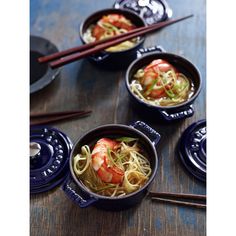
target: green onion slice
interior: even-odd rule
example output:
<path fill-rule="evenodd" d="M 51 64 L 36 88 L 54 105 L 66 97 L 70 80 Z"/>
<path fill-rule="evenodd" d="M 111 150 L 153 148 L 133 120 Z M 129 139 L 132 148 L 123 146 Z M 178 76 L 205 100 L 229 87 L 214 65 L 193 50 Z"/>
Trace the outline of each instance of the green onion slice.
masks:
<path fill-rule="evenodd" d="M 127 137 L 119 137 L 121 138 L 117 138 L 116 141 L 129 143 L 130 142 L 138 140 L 137 138 Z"/>
<path fill-rule="evenodd" d="M 150 93 L 154 88 L 154 87 L 156 84 L 158 80 L 158 78 L 154 80 L 149 88 L 145 93 L 145 95 L 149 95 Z"/>

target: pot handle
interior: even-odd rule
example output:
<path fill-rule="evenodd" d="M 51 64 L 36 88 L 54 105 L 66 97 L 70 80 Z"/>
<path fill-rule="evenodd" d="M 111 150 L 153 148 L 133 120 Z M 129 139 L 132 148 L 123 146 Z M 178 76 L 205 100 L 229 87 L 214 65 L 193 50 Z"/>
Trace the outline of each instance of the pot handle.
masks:
<path fill-rule="evenodd" d="M 139 58 L 146 54 L 153 52 L 158 52 L 162 53 L 160 52 L 165 52 L 164 48 L 162 47 L 163 46 L 158 45 L 154 46 L 146 48 L 140 48 L 137 52 L 137 58 Z"/>
<path fill-rule="evenodd" d="M 140 131 L 146 135 L 147 135 L 149 139 L 150 139 L 154 146 L 155 146 L 159 143 L 161 136 L 159 133 L 142 121 L 137 121 L 129 125 L 136 129 Z"/>
<path fill-rule="evenodd" d="M 189 117 L 193 116 L 194 112 L 193 106 L 191 105 L 187 106 L 186 106 L 181 109 L 181 108 L 177 111 L 173 112 L 166 110 L 160 110 L 161 115 L 163 116 L 165 120 L 170 121 L 176 120 Z"/>
<path fill-rule="evenodd" d="M 72 185 L 76 185 L 71 176 L 71 174 L 69 174 L 63 184 L 62 187 L 63 190 L 70 199 L 78 205 L 80 206 L 78 207 L 84 208 L 89 206 L 93 203 L 97 201 L 99 199 L 96 199 L 90 196 L 89 195 L 86 199 L 81 196 L 75 189 Z"/>

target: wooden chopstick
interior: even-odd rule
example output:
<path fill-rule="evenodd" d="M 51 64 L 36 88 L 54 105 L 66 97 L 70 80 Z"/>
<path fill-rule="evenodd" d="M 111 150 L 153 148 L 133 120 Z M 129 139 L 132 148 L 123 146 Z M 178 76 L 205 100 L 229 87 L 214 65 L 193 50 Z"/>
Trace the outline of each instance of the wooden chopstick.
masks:
<path fill-rule="evenodd" d="M 32 113 L 30 114 L 30 118 L 37 118 L 44 117 L 57 116 L 66 115 L 78 113 L 91 112 L 91 111 L 75 110 L 70 110 L 66 111 L 61 111 L 46 113 L 48 112 L 36 113 Z"/>
<path fill-rule="evenodd" d="M 42 117 L 46 118 L 44 120 L 34 121 L 30 121 L 30 125 L 38 125 L 47 124 L 53 122 L 65 120 L 70 118 L 79 117 L 79 118 L 84 117 L 90 114 L 93 111 L 85 111 L 81 112 L 78 112 L 69 114 L 61 115 L 57 115 L 56 117 L 52 117 L 56 115 L 51 115 L 47 116 L 50 118 L 47 118 L 46 113 L 42 116 L 41 116 Z M 35 119 L 36 117 L 36 116 L 34 116 Z M 41 117 L 39 116 L 38 115 L 37 117 Z"/>
<path fill-rule="evenodd" d="M 158 23 L 148 26 L 141 27 L 126 33 L 116 36 L 112 37 L 112 38 L 102 42 L 97 41 L 97 42 L 91 44 L 87 44 L 87 46 L 83 45 L 82 46 L 66 50 L 66 51 L 59 52 L 56 56 L 50 55 L 45 58 L 43 57 L 39 59 L 42 62 L 48 61 L 57 58 L 61 57 L 61 58 L 57 60 L 53 61 L 49 64 L 51 68 L 57 68 L 64 65 L 96 53 L 100 51 L 120 43 L 124 41 L 129 40 L 136 37 L 150 33 L 156 30 L 164 27 L 178 22 L 184 20 L 193 16 L 194 15 L 189 15 L 187 16 L 164 22 Z M 64 57 L 61 56 L 67 55 L 69 55 Z"/>
<path fill-rule="evenodd" d="M 50 61 L 55 60 L 62 57 L 67 56 L 74 53 L 83 51 L 105 43 L 113 41 L 115 39 L 119 39 L 125 37 L 123 36 L 128 36 L 141 31 L 147 29 L 147 27 L 152 28 L 156 28 L 157 26 L 162 27 L 166 26 L 166 22 L 163 22 L 155 24 L 148 26 L 144 26 L 136 28 L 126 33 L 122 34 L 109 38 L 97 41 L 79 46 L 75 47 L 59 52 L 46 56 L 45 56 L 38 58 L 38 61 L 41 63 L 49 62 Z M 183 20 L 192 16 L 194 15 L 190 15 L 190 16 L 185 17 L 170 21 L 168 21 L 168 25 L 171 24 L 175 23 L 178 21 Z"/>
<path fill-rule="evenodd" d="M 184 199 L 199 200 L 206 200 L 206 195 L 189 194 L 176 193 L 166 192 L 149 192 L 149 196 L 152 197 L 165 197 L 180 198 Z"/>
<path fill-rule="evenodd" d="M 176 204 L 180 205 L 193 207 L 200 208 L 206 208 L 206 204 L 195 203 L 191 202 L 180 201 L 168 199 L 155 197 L 152 197 L 152 200 L 156 200 L 162 202 L 170 203 L 172 204 Z"/>
<path fill-rule="evenodd" d="M 79 46 L 64 50 L 64 51 L 54 53 L 50 55 L 44 56 L 38 58 L 38 62 L 43 63 L 44 63 L 55 60 L 64 56 L 67 56 L 74 53 L 83 51 L 94 47 L 102 44 L 106 42 L 109 42 L 114 40 L 114 37 L 110 37 L 112 38 L 109 38 L 93 42 L 85 44 Z M 141 27 L 137 28 L 126 33 L 115 36 L 116 39 L 122 38 L 125 36 L 130 35 L 136 32 L 138 32 L 146 28 L 146 26 Z"/>

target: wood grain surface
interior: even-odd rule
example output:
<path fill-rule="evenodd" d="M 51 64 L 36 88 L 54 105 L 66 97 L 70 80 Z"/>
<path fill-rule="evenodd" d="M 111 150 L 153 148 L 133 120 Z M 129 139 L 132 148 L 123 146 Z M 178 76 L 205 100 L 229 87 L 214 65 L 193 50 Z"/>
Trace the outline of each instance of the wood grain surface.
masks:
<path fill-rule="evenodd" d="M 159 159 L 159 165 L 158 172 L 151 189 L 153 191 L 175 192 L 201 194 L 206 194 L 206 186 L 187 173 L 179 161 L 175 153 L 176 145 L 183 131 L 193 122 L 206 118 L 206 23 L 205 0 L 169 0 L 169 4 L 173 10 L 173 18 L 193 13 L 194 17 L 164 29 L 147 37 L 145 46 L 161 45 L 166 51 L 185 56 L 199 68 L 203 81 L 203 86 L 200 94 L 194 103 L 195 113 L 193 117 L 167 125 L 152 117 L 147 117 L 143 114 L 139 114 L 131 105 L 125 85 L 125 70 L 110 71 L 99 68 L 85 59 L 63 67 L 60 78 L 56 80 L 43 90 L 30 96 L 30 112 L 48 112 L 77 109 L 84 110 L 93 110 L 92 116 L 80 119 L 75 119 L 65 122 L 56 123 L 52 126 L 64 131 L 74 143 L 79 136 L 93 128 L 102 124 L 115 123 L 128 124 L 132 121 L 141 119 L 158 131 L 162 137 L 160 144 L 157 148 Z M 153 202 L 146 197 L 138 206 L 131 209 L 119 212 L 108 212 L 92 207 L 82 209 L 69 200 L 60 187 L 44 194 L 32 195 L 30 201 L 30 232 L 32 236 L 62 236 L 79 235 L 84 236 L 95 235 L 119 235 L 140 236 L 151 235 L 174 236 L 199 236 L 206 235 L 206 214 L 204 210 L 171 205 L 164 203 Z M 57 45 L 60 50 L 66 49 L 80 44 L 78 29 L 80 22 L 94 11 L 113 6 L 113 0 L 98 1 L 94 0 L 69 0 L 65 1 L 49 0 L 31 0 L 30 9 L 30 24 L 31 34 L 47 38 Z"/>

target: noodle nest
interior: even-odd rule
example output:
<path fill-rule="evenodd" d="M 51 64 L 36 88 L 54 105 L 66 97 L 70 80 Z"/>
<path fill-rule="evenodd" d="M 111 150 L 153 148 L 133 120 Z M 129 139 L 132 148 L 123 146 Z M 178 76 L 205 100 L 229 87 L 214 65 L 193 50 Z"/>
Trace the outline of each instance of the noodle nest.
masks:
<path fill-rule="evenodd" d="M 99 40 L 101 40 L 109 38 L 114 36 L 114 34 L 117 35 L 119 35 L 123 33 L 127 33 L 128 31 L 127 29 L 121 28 L 115 26 L 110 23 L 106 22 L 107 23 L 98 21 L 97 24 L 98 25 L 105 30 L 105 33 L 101 36 Z M 126 41 L 122 42 L 121 43 L 114 46 L 112 46 L 106 49 L 105 51 L 110 52 L 114 52 L 123 51 L 131 48 L 134 47 L 139 40 L 139 37 Z M 86 43 L 91 43 L 96 41 L 96 39 L 92 34 L 95 24 L 93 24 L 88 27 L 83 36 L 84 39 Z M 131 25 L 133 24 L 128 20 L 126 18 L 126 22 L 129 22 L 130 26 Z"/>
<path fill-rule="evenodd" d="M 141 100 L 148 104 L 155 106 L 173 106 L 182 103 L 186 101 L 192 97 L 194 93 L 194 86 L 192 82 L 182 73 L 177 73 L 172 69 L 166 72 L 158 71 L 158 76 L 152 85 L 149 89 L 145 89 L 145 86 L 141 83 L 145 75 L 145 69 L 139 69 L 134 76 L 129 86 L 133 94 L 134 94 Z M 164 89 L 166 95 L 159 98 L 154 98 L 148 95 L 154 89 Z M 173 85 L 170 89 L 166 89 L 166 86 L 169 84 Z M 160 85 L 153 84 L 159 80 Z"/>
<path fill-rule="evenodd" d="M 140 153 L 140 149 L 136 140 L 131 146 L 130 143 L 120 142 L 119 147 L 116 151 L 110 151 L 112 158 L 111 163 L 124 171 L 124 176 L 122 184 L 104 183 L 98 176 L 92 165 L 92 157 L 90 148 L 87 144 L 81 147 L 81 152 L 74 157 L 73 162 L 73 168 L 74 172 L 78 178 L 83 182 L 83 184 L 93 192 L 105 196 L 117 197 L 124 196 L 137 190 L 144 186 L 150 176 L 152 172 L 149 160 L 145 156 Z"/>

